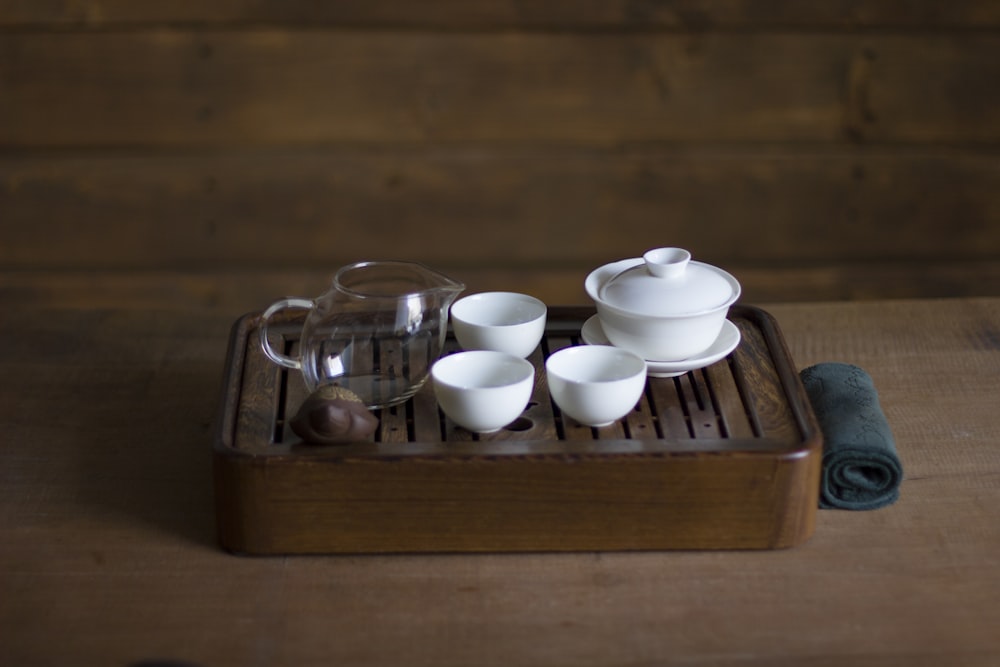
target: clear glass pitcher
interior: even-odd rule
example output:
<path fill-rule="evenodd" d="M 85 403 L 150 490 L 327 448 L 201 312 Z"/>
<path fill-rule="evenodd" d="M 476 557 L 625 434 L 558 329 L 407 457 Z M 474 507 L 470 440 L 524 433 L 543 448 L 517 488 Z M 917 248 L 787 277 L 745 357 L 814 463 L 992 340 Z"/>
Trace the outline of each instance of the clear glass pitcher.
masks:
<path fill-rule="evenodd" d="M 431 366 L 440 355 L 446 337 L 449 306 L 466 285 L 418 263 L 398 261 L 365 261 L 339 268 L 329 290 L 317 299 L 285 298 L 270 305 L 261 316 L 259 332 L 260 343 L 267 357 L 283 367 L 300 370 L 310 392 L 323 385 L 336 384 L 351 390 L 370 408 L 382 408 L 401 403 L 414 395 L 427 380 Z M 290 307 L 309 310 L 303 326 L 297 356 L 289 356 L 275 349 L 268 340 L 268 327 L 276 313 Z"/>

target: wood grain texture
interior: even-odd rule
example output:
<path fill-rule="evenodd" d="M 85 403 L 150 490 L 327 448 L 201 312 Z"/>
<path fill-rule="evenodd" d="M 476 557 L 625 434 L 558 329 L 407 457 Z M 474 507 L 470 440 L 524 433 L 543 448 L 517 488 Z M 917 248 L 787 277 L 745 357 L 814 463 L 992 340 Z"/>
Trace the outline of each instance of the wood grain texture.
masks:
<path fill-rule="evenodd" d="M 500 142 L 611 146 L 635 142 L 765 141 L 931 143 L 998 142 L 1000 119 L 990 111 L 1000 105 L 1000 89 L 988 84 L 1000 78 L 1000 37 L 993 33 L 876 34 L 714 33 L 671 34 L 511 33 L 491 34 L 261 29 L 222 32 L 163 29 L 148 31 L 10 33 L 0 45 L 0 145 L 23 148 L 71 146 L 170 147 L 282 145 Z"/>
<path fill-rule="evenodd" d="M 0 271 L 76 271 L 65 282 L 94 284 L 93 271 L 222 271 L 218 280 L 233 285 L 232 272 L 321 270 L 386 252 L 468 275 L 469 285 L 537 290 L 559 303 L 580 301 L 576 273 L 662 243 L 689 247 L 701 258 L 754 276 L 746 293 L 756 301 L 998 294 L 998 117 L 998 11 L 993 2 L 837 2 L 816 7 L 793 3 L 706 2 L 514 3 L 504 0 L 357 3 L 54 1 L 0 3 Z"/>
<path fill-rule="evenodd" d="M 28 27 L 106 27 L 169 23 L 194 23 L 225 26 L 257 23 L 370 26 L 399 26 L 424 29 L 500 29 L 513 28 L 544 29 L 591 28 L 639 29 L 660 28 L 701 30 L 727 28 L 810 28 L 818 26 L 849 29 L 950 27 L 971 29 L 1000 26 L 1000 13 L 995 4 L 978 0 L 960 0 L 943 4 L 932 0 L 894 0 L 890 2 L 867 2 L 860 0 L 840 0 L 821 3 L 804 3 L 787 0 L 765 4 L 743 1 L 686 0 L 679 2 L 620 0 L 581 3 L 575 0 L 549 0 L 533 3 L 520 3 L 513 0 L 434 0 L 418 3 L 401 0 L 370 2 L 363 0 L 317 3 L 304 0 L 230 0 L 207 3 L 194 0 L 174 0 L 168 3 L 143 0 L 0 0 L 0 25 Z"/>
<path fill-rule="evenodd" d="M 70 308 L 154 308 L 187 312 L 225 312 L 233 319 L 251 310 L 260 310 L 278 298 L 289 295 L 312 297 L 325 291 L 333 274 L 333 269 L 292 269 L 279 270 L 267 269 L 181 271 L 177 270 L 70 270 L 48 271 L 26 270 L 0 272 L 0 300 L 9 304 Z M 836 301 L 910 297 L 989 296 L 1000 294 L 1000 262 L 933 261 L 889 264 L 877 261 L 868 263 L 768 267 L 727 264 L 743 285 L 743 302 L 753 304 L 811 300 Z M 583 278 L 594 266 L 484 268 L 444 262 L 434 267 L 467 283 L 467 293 L 497 290 L 513 290 L 532 294 L 551 304 L 582 305 L 590 303 L 583 289 Z"/>
<path fill-rule="evenodd" d="M 497 665 L 707 664 L 735 667 L 934 666 L 992 667 L 1000 658 L 998 588 L 1000 437 L 994 398 L 1000 366 L 1000 300 L 972 299 L 775 305 L 768 309 L 777 317 L 798 367 L 829 359 L 859 363 L 873 375 L 907 473 L 898 504 L 873 512 L 820 511 L 814 537 L 800 548 L 774 552 L 677 552 L 522 555 L 239 558 L 222 553 L 215 545 L 208 446 L 231 318 L 225 313 L 170 311 L 36 307 L 8 302 L 0 335 L 0 421 L 5 435 L 0 460 L 0 664 L 131 664 L 143 659 L 181 659 L 204 665 Z"/>
<path fill-rule="evenodd" d="M 759 263 L 776 268 L 850 262 L 927 262 L 988 260 L 1000 256 L 1000 175 L 995 156 L 831 150 L 771 149 L 555 151 L 437 149 L 389 152 L 341 150 L 211 155 L 0 158 L 0 266 L 7 268 L 191 268 L 306 267 L 331 269 L 361 258 L 393 256 L 432 263 L 498 268 L 531 266 L 536 271 L 594 266 L 660 245 L 678 245 L 720 265 Z"/>

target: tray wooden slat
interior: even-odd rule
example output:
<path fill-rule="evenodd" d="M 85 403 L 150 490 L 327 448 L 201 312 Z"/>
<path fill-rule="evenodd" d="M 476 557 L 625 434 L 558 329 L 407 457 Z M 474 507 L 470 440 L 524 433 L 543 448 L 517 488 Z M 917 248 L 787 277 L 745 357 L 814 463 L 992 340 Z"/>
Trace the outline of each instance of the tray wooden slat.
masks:
<path fill-rule="evenodd" d="M 307 394 L 300 375 L 272 365 L 257 345 L 257 314 L 245 315 L 233 327 L 214 455 L 218 529 L 222 546 L 232 552 L 258 554 L 309 553 L 528 551 L 790 547 L 812 534 L 817 503 L 821 448 L 819 432 L 775 321 L 761 309 L 737 305 L 729 316 L 742 332 L 741 344 L 726 360 L 676 378 L 649 378 L 646 392 L 633 411 L 613 425 L 595 430 L 562 415 L 549 396 L 543 360 L 556 349 L 581 343 L 580 330 L 590 308 L 551 308 L 544 342 L 530 358 L 537 368 L 533 397 L 520 419 L 495 434 L 477 435 L 456 426 L 439 411 L 429 383 L 407 403 L 379 412 L 380 425 L 373 442 L 319 448 L 299 442 L 286 424 Z M 271 326 L 292 351 L 301 321 L 289 320 Z M 458 349 L 450 336 L 444 353 Z"/>

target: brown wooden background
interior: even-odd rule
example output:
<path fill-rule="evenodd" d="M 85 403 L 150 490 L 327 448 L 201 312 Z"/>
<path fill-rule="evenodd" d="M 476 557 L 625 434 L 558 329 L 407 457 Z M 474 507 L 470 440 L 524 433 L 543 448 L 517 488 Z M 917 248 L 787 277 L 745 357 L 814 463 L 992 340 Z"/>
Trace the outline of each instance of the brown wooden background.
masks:
<path fill-rule="evenodd" d="M 679 245 L 734 272 L 744 283 L 746 301 L 1000 294 L 1000 3 L 986 0 L 795 1 L 669 0 L 366 0 L 331 2 L 283 0 L 0 0 L 0 297 L 100 303 L 170 303 L 250 310 L 281 294 L 317 295 L 336 266 L 361 258 L 418 259 L 468 282 L 470 289 L 521 289 L 553 303 L 585 303 L 581 280 L 592 267 L 660 245 Z"/>

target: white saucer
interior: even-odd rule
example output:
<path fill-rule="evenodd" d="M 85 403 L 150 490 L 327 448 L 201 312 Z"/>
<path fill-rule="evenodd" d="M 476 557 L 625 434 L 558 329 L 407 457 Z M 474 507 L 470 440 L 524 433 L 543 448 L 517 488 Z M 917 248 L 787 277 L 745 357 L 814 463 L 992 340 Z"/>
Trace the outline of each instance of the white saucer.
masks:
<path fill-rule="evenodd" d="M 708 349 L 696 356 L 679 361 L 647 361 L 647 374 L 651 377 L 673 377 L 682 375 L 690 371 L 706 367 L 724 358 L 737 347 L 741 339 L 741 335 L 737 326 L 727 319 L 724 324 L 721 332 L 715 341 Z M 581 334 L 583 341 L 588 344 L 597 345 L 611 345 L 603 330 L 598 316 L 594 315 L 588 319 L 582 327 Z"/>

